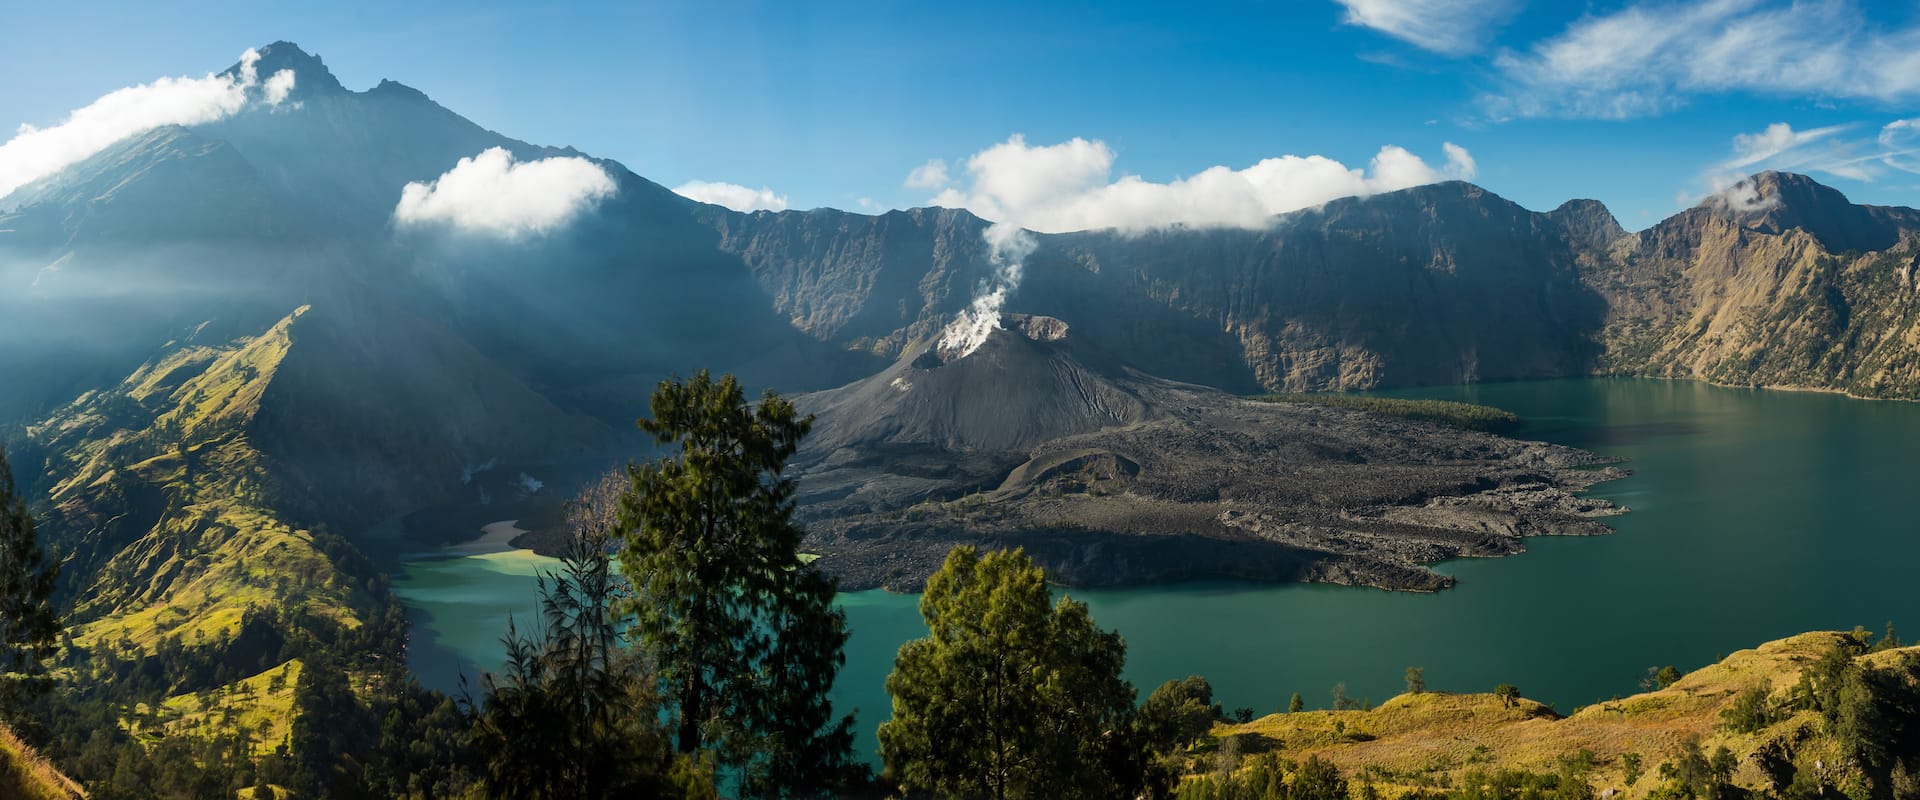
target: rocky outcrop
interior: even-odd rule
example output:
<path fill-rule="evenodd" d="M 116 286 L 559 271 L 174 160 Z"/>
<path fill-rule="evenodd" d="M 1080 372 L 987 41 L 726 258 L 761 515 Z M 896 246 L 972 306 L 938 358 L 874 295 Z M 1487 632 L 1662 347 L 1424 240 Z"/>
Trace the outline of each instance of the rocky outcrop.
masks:
<path fill-rule="evenodd" d="M 1585 272 L 1588 284 L 1607 299 L 1609 314 L 1600 335 L 1605 354 L 1599 366 L 1604 372 L 1702 379 L 1724 384 L 1839 390 L 1860 396 L 1920 398 L 1920 331 L 1915 328 L 1916 296 L 1912 269 L 1920 249 L 1920 211 L 1851 205 L 1840 194 L 1798 175 L 1766 173 L 1619 243 Z"/>

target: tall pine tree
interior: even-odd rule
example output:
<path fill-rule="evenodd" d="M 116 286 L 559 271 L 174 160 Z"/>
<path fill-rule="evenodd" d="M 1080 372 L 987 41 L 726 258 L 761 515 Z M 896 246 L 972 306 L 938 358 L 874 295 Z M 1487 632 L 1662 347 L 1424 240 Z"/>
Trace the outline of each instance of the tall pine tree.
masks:
<path fill-rule="evenodd" d="M 27 702 L 47 688 L 43 664 L 54 649 L 60 628 L 51 599 L 59 565 L 48 562 L 38 544 L 35 527 L 24 500 L 17 492 L 4 449 L 0 449 L 0 718 L 17 717 Z"/>
<path fill-rule="evenodd" d="M 485 704 L 476 709 L 474 743 L 487 797 L 532 800 L 597 800 L 632 797 L 695 798 L 712 796 L 712 786 L 689 758 L 674 759 L 661 726 L 652 678 L 640 653 L 623 645 L 616 609 L 627 590 L 613 569 L 608 549 L 618 498 L 626 482 L 616 472 L 583 490 L 570 507 L 569 524 L 573 534 L 559 572 L 540 577 L 542 624 L 537 634 L 523 637 L 508 623 L 506 672 L 482 676 Z"/>
<path fill-rule="evenodd" d="M 826 696 L 844 659 L 845 617 L 832 605 L 836 584 L 799 560 L 802 531 L 791 519 L 795 482 L 783 472 L 813 421 L 799 416 L 792 403 L 769 391 L 758 403 L 748 403 L 737 380 L 729 375 L 715 381 L 704 370 L 686 381 L 664 380 L 651 397 L 651 416 L 637 424 L 670 454 L 629 469 L 630 486 L 622 502 L 619 525 L 626 542 L 620 566 L 634 587 L 634 630 L 657 664 L 661 690 L 675 728 L 675 748 L 683 754 L 710 753 L 740 774 L 746 795 L 772 797 L 822 796 L 849 777 L 852 717 L 835 715 Z"/>

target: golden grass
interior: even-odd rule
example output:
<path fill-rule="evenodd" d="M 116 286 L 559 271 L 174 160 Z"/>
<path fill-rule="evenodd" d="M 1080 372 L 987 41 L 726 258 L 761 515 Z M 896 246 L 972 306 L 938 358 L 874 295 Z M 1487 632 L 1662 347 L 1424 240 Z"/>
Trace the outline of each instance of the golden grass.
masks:
<path fill-rule="evenodd" d="M 129 722 L 128 729 L 144 741 L 151 742 L 161 737 L 188 736 L 207 736 L 230 733 L 242 728 L 249 732 L 254 753 L 260 755 L 271 753 L 289 737 L 292 723 L 294 695 L 304 665 L 296 658 L 206 694 L 190 693 L 169 697 L 156 708 L 138 707 L 137 722 Z"/>
<path fill-rule="evenodd" d="M 1302 760 L 1314 755 L 1333 762 L 1350 775 L 1372 774 L 1389 794 L 1444 775 L 1453 781 L 1474 767 L 1555 771 L 1562 757 L 1584 750 L 1592 753 L 1596 767 L 1588 776 L 1598 790 L 1613 789 L 1630 798 L 1644 797 L 1658 781 L 1658 765 L 1673 759 L 1688 738 L 1697 738 L 1708 753 L 1723 745 L 1743 760 L 1770 741 L 1794 737 L 1818 721 L 1815 712 L 1800 712 L 1751 735 L 1722 730 L 1722 712 L 1740 692 L 1757 685 L 1779 694 L 1797 684 L 1800 672 L 1847 635 L 1816 631 L 1733 653 L 1721 662 L 1694 671 L 1666 689 L 1588 706 L 1563 719 L 1538 703 L 1524 699 L 1509 709 L 1495 695 L 1431 693 L 1398 696 L 1370 711 L 1320 711 L 1273 715 L 1244 724 L 1217 724 L 1214 735 L 1249 734 L 1242 750 L 1277 749 L 1287 757 Z M 1633 785 L 1626 782 L 1625 754 L 1640 755 L 1643 775 Z M 1735 780 L 1752 786 L 1764 780 L 1755 767 L 1743 765 Z M 1901 651 L 1885 651 L 1861 659 L 1892 659 Z"/>
<path fill-rule="evenodd" d="M 5 725 L 0 725 L 0 797 L 9 800 L 70 800 L 87 796 L 80 786 L 62 773 L 18 738 Z"/>
<path fill-rule="evenodd" d="M 309 531 L 293 529 L 267 514 L 232 501 L 216 501 L 182 508 L 177 516 L 165 518 L 148 535 L 116 555 L 108 566 L 152 578 L 132 585 L 105 587 L 82 604 L 83 613 L 98 606 L 111 612 L 79 628 L 74 639 L 84 646 L 125 641 L 144 652 L 151 652 L 163 637 L 178 637 L 188 643 L 213 640 L 238 630 L 248 609 L 304 604 L 318 615 L 352 628 L 360 623 L 354 613 L 354 588 L 333 578 L 333 566 L 317 548 Z M 179 546 L 183 539 L 212 544 L 204 550 Z"/>

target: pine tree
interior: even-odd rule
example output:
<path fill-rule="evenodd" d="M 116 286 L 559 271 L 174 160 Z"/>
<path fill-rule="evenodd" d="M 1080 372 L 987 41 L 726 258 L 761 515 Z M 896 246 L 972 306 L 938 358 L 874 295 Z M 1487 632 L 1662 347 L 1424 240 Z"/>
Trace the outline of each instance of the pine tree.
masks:
<path fill-rule="evenodd" d="M 473 742 L 488 797 L 534 799 L 699 796 L 668 779 L 673 766 L 665 732 L 660 726 L 651 677 L 637 652 L 623 646 L 615 607 L 626 597 L 624 585 L 615 574 L 608 549 L 619 478 L 587 487 L 571 506 L 569 523 L 574 534 L 557 573 L 540 576 L 541 626 L 538 635 L 522 636 L 510 621 L 505 641 L 508 658 L 505 673 L 481 678 L 485 704 L 476 710 Z"/>
<path fill-rule="evenodd" d="M 749 405 L 737 380 L 729 375 L 715 381 L 704 370 L 686 381 L 664 380 L 652 395 L 651 416 L 637 424 L 671 454 L 629 469 L 630 486 L 621 503 L 617 527 L 626 540 L 620 566 L 637 593 L 628 605 L 639 639 L 656 660 L 661 693 L 675 728 L 676 749 L 686 756 L 704 752 L 741 771 L 747 794 L 763 796 L 820 796 L 844 781 L 851 769 L 851 716 L 836 717 L 826 696 L 841 665 L 847 635 L 844 614 L 832 606 L 836 583 L 799 560 L 802 531 L 791 519 L 795 484 L 783 471 L 813 422 L 772 391 Z"/>
<path fill-rule="evenodd" d="M 51 600 L 59 565 L 48 562 L 38 545 L 34 522 L 16 489 L 4 450 L 0 448 L 0 718 L 16 717 L 28 702 L 48 688 L 44 675 L 45 661 L 51 655 L 61 629 Z"/>
<path fill-rule="evenodd" d="M 1126 649 L 1119 635 L 1097 629 L 1084 604 L 1065 598 L 1052 605 L 1042 572 L 1020 550 L 980 554 L 972 547 L 952 550 L 941 570 L 930 578 L 919 606 L 931 636 L 903 644 L 886 685 L 893 699 L 893 716 L 878 731 L 883 758 L 892 777 L 911 793 L 1004 799 L 1016 797 L 1063 798 L 1132 796 L 1132 776 L 1104 766 L 1128 761 L 1120 752 L 1131 744 L 1133 689 L 1120 678 Z"/>

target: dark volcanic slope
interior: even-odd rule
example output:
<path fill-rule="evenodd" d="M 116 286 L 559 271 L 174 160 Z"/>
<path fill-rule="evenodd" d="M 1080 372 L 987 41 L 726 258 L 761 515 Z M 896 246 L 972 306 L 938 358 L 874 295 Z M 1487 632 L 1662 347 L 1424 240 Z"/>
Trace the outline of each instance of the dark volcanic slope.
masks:
<path fill-rule="evenodd" d="M 1056 580 L 1075 585 L 1137 584 L 1209 577 L 1318 581 L 1431 591 L 1451 583 L 1420 564 L 1458 555 L 1502 555 L 1521 551 L 1525 535 L 1605 533 L 1593 517 L 1617 510 L 1570 493 L 1618 472 L 1588 469 L 1600 459 L 1581 451 L 1338 409 L 1247 401 L 1219 391 L 1147 377 L 1076 343 L 1057 319 L 1015 317 L 974 354 L 945 363 L 923 350 L 869 380 L 799 399 L 803 408 L 819 415 L 818 432 L 803 452 L 802 517 L 810 526 L 810 546 L 848 587 L 917 588 L 955 544 L 1027 548 Z"/>
<path fill-rule="evenodd" d="M 1146 396 L 1175 385 L 1139 373 L 1068 339 L 1066 325 L 1053 318 L 1016 315 L 1007 320 L 1012 330 L 990 337 L 975 353 L 949 362 L 932 350 L 898 362 L 872 377 L 809 397 L 807 406 L 820 417 L 809 447 L 817 452 L 857 445 L 931 445 L 951 450 L 996 452 L 1024 450 L 1053 439 L 1147 420 L 1156 416 Z"/>

